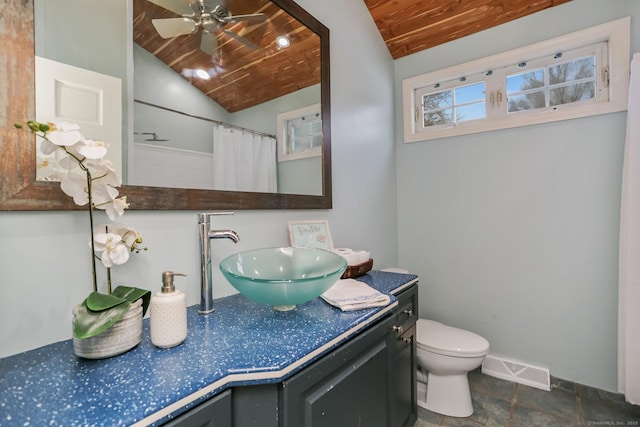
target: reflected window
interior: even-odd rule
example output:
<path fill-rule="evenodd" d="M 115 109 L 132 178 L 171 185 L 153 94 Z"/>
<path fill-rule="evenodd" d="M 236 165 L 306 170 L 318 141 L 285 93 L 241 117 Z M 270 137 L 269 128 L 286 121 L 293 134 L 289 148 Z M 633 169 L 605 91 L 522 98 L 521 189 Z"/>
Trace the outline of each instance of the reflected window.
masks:
<path fill-rule="evenodd" d="M 322 152 L 323 137 L 322 130 L 322 121 L 320 111 L 320 103 L 280 114 L 277 117 L 278 162 L 280 162 L 300 159 L 304 158 L 321 156 Z"/>
<path fill-rule="evenodd" d="M 314 114 L 307 115 L 291 119 L 287 121 L 288 136 L 287 147 L 287 151 L 290 153 L 305 151 L 322 145 L 322 124 L 319 112 Z"/>

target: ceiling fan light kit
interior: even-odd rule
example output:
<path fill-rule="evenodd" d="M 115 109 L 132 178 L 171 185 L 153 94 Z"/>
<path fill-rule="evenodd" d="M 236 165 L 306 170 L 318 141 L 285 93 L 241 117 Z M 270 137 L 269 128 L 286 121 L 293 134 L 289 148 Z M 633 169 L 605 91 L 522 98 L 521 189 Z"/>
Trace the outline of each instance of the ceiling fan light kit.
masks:
<path fill-rule="evenodd" d="M 221 4 L 217 4 L 212 8 L 205 4 L 204 0 L 149 0 L 150 2 L 182 16 L 177 18 L 152 19 L 152 23 L 159 35 L 164 39 L 193 34 L 202 28 L 200 49 L 213 56 L 219 48 L 216 33 L 219 30 L 252 49 L 260 49 L 257 45 L 236 33 L 224 28 L 227 24 L 239 22 L 262 22 L 267 20 L 268 16 L 262 13 L 241 15 L 232 15 L 228 8 Z"/>

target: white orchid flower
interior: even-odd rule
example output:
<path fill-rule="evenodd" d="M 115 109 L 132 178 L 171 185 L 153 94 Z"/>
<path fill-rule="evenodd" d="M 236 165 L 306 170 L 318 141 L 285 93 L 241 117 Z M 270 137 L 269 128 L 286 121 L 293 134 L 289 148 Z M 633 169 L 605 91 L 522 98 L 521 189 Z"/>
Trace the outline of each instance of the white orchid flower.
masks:
<path fill-rule="evenodd" d="M 60 147 L 45 139 L 41 141 L 40 148 L 41 152 L 46 155 L 52 154 L 60 149 Z"/>
<path fill-rule="evenodd" d="M 51 130 L 46 135 L 47 140 L 53 144 L 64 147 L 68 146 L 72 146 L 81 141 L 85 140 L 84 136 L 79 131 L 80 127 L 76 124 L 68 122 L 50 122 L 48 124 Z"/>
<path fill-rule="evenodd" d="M 60 185 L 63 192 L 73 198 L 75 204 L 82 206 L 86 205 L 89 201 L 88 195 L 87 180 L 86 174 L 73 171 L 69 171 L 62 177 Z"/>
<path fill-rule="evenodd" d="M 95 160 L 96 159 L 102 159 L 107 153 L 107 148 L 105 143 L 101 141 L 96 141 L 87 139 L 72 146 L 73 149 L 83 158 Z"/>
<path fill-rule="evenodd" d="M 98 252 L 102 252 L 100 259 L 105 267 L 109 268 L 115 265 L 121 265 L 127 262 L 129 258 L 129 249 L 123 241 L 122 236 L 116 233 L 98 233 L 94 234 L 94 249 Z"/>
<path fill-rule="evenodd" d="M 121 199 L 117 198 L 119 193 L 117 189 L 109 185 L 104 185 L 99 182 L 95 182 L 92 186 L 92 201 L 95 208 L 105 210 L 110 219 L 114 220 L 121 216 L 124 212 L 124 210 L 128 207 L 125 197 L 124 205 L 121 201 Z"/>
<path fill-rule="evenodd" d="M 99 182 L 95 182 L 93 186 L 93 196 L 92 200 L 94 207 L 105 211 L 110 219 L 114 220 L 123 215 L 124 211 L 129 206 L 126 202 L 126 197 L 118 198 L 118 191 L 116 188 L 109 185 L 104 185 Z"/>
<path fill-rule="evenodd" d="M 64 169 L 70 171 L 78 168 L 80 164 L 84 164 L 84 160 L 82 157 L 78 157 L 78 154 L 73 152 L 68 146 L 66 149 L 60 149 L 55 152 L 55 157 L 59 166 Z"/>
<path fill-rule="evenodd" d="M 121 235 L 124 243 L 133 251 L 139 249 L 136 244 L 140 244 L 143 241 L 141 233 L 137 231 L 132 227 L 125 224 L 115 224 L 119 227 L 111 231 Z"/>
<path fill-rule="evenodd" d="M 104 185 L 109 185 L 115 187 L 119 187 L 122 183 L 121 179 L 118 175 L 111 162 L 107 160 L 103 160 L 99 161 L 88 161 L 87 166 L 91 168 L 93 177 L 96 182 L 99 182 Z"/>
<path fill-rule="evenodd" d="M 56 181 L 60 181 L 63 175 L 60 170 L 55 167 L 55 163 L 52 163 L 52 158 L 49 156 L 41 157 L 43 156 L 36 156 L 36 163 L 37 175 L 39 180 Z"/>
<path fill-rule="evenodd" d="M 126 200 L 126 196 L 118 198 L 114 198 L 111 203 L 99 206 L 95 206 L 101 209 L 104 209 L 107 215 L 111 220 L 115 220 L 124 214 L 124 210 L 130 207 Z"/>

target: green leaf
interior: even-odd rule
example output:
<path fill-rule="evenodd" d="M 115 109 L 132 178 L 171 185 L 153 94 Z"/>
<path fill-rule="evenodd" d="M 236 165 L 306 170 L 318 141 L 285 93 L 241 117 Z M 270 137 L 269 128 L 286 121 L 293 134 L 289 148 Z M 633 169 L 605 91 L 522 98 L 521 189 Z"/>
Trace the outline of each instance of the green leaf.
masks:
<path fill-rule="evenodd" d="M 144 316 L 150 303 L 151 295 L 150 291 L 138 288 L 125 286 L 119 286 L 113 290 L 112 295 L 117 297 L 122 298 L 130 302 L 133 302 L 141 298 L 143 301 L 142 305 L 143 309 L 143 316 Z"/>
<path fill-rule="evenodd" d="M 104 311 L 119 305 L 130 300 L 124 298 L 117 295 L 108 295 L 93 291 L 87 298 L 84 305 L 90 310 L 96 312 Z"/>
<path fill-rule="evenodd" d="M 74 337 L 81 339 L 89 338 L 102 333 L 123 317 L 129 309 L 131 302 L 126 301 L 109 309 L 98 311 L 92 311 L 88 309 L 86 305 L 88 298 L 84 302 L 76 307 L 77 312 L 74 317 L 73 324 L 73 331 Z"/>

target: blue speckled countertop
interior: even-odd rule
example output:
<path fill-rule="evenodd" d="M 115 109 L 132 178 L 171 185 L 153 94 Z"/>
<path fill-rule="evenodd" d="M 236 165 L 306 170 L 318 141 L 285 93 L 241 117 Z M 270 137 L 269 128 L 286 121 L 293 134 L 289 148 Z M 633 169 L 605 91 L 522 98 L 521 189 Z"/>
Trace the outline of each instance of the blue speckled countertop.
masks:
<path fill-rule="evenodd" d="M 86 360 L 74 356 L 71 339 L 23 353 L 0 359 L 0 426 L 88 426 L 159 425 L 225 389 L 232 386 L 279 382 L 296 372 L 385 315 L 398 304 L 393 297 L 390 306 L 343 313 L 319 298 L 299 306 L 292 312 L 278 312 L 237 294 L 214 301 L 215 312 L 208 316 L 198 315 L 196 306 L 188 308 L 188 335 L 185 343 L 170 349 L 158 349 L 150 343 L 149 321 L 145 318 L 142 341 L 136 348 L 122 355 L 102 360 Z M 396 294 L 417 281 L 416 275 L 374 271 L 357 278 L 384 293 Z"/>

